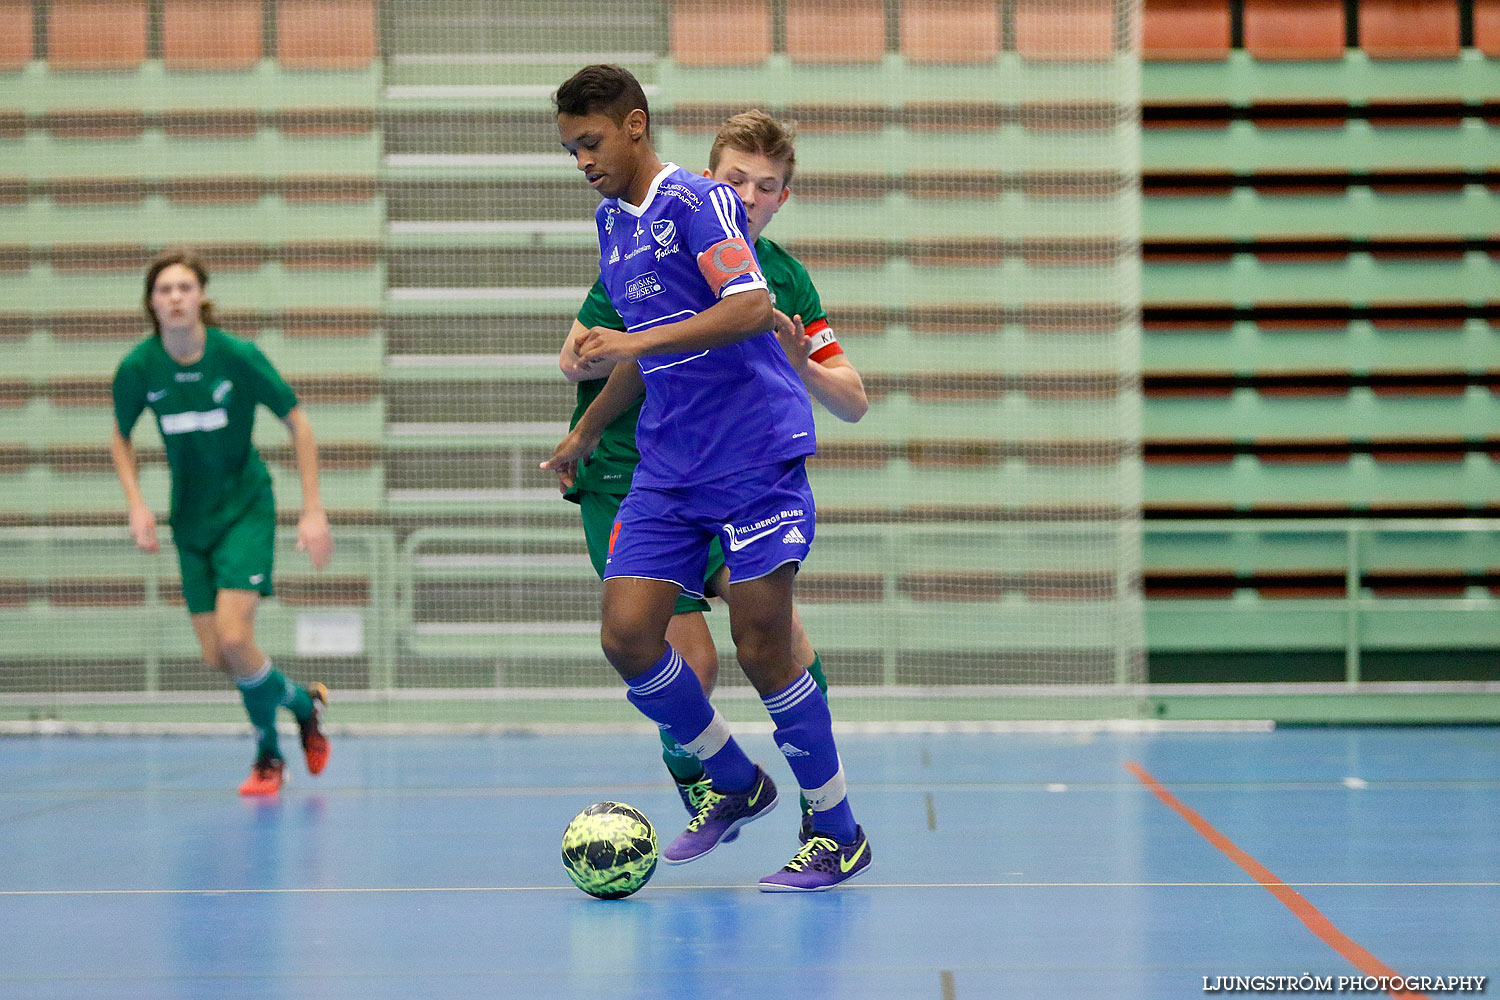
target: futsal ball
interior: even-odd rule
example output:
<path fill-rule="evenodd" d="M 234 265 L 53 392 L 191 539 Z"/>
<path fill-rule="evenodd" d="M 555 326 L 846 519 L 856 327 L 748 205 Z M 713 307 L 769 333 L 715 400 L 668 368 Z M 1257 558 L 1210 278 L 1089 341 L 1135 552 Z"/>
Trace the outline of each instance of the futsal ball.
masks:
<path fill-rule="evenodd" d="M 655 871 L 659 855 L 657 837 L 648 817 L 634 807 L 619 802 L 607 801 L 589 806 L 574 817 L 564 832 L 561 847 L 563 864 L 573 882 L 584 892 L 601 899 L 619 899 L 630 895 L 645 885 Z"/>

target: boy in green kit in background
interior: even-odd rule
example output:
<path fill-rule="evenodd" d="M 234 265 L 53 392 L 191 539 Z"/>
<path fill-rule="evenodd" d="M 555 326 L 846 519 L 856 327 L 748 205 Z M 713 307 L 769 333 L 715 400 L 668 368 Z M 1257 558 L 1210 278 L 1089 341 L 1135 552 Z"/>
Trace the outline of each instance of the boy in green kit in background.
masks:
<path fill-rule="evenodd" d="M 326 767 L 330 747 L 319 723 L 328 692 L 321 683 L 305 689 L 284 677 L 258 647 L 254 635 L 254 615 L 261 597 L 272 594 L 275 512 L 270 475 L 251 442 L 256 408 L 264 403 L 290 430 L 302 484 L 303 510 L 298 529 L 298 545 L 320 570 L 332 558 L 333 544 L 319 493 L 317 453 L 311 427 L 293 392 L 257 347 L 214 327 L 213 307 L 203 294 L 209 276 L 202 262 L 190 253 L 178 251 L 161 254 L 150 264 L 145 281 L 145 307 L 155 332 L 122 359 L 112 384 L 116 424 L 111 437 L 111 454 L 127 500 L 132 537 L 143 552 L 159 552 L 155 517 L 141 495 L 131 433 L 143 410 L 151 408 L 163 438 L 172 481 L 171 520 L 186 603 L 205 663 L 233 678 L 258 738 L 256 762 L 239 792 L 244 795 L 276 795 L 286 770 L 276 731 L 277 707 L 286 706 L 296 718 L 309 773 L 316 775 Z"/>

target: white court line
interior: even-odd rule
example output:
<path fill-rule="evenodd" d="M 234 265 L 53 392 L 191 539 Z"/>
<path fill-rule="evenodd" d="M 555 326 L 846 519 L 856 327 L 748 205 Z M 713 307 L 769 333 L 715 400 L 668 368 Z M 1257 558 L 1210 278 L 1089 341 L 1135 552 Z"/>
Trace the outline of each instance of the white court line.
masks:
<path fill-rule="evenodd" d="M 424 894 L 530 892 L 578 892 L 572 885 L 551 886 L 363 887 L 324 887 L 253 889 L 93 889 L 41 890 L 0 890 L 1 896 L 162 896 L 295 895 Z M 1135 881 L 1107 882 L 1036 882 L 858 883 L 851 886 L 855 891 L 881 889 L 1112 888 L 1262 888 L 1255 881 L 1193 881 L 1159 882 Z M 1500 881 L 1414 882 L 1286 882 L 1291 887 L 1410 888 L 1439 887 L 1500 887 Z M 662 885 L 653 887 L 653 891 L 758 891 L 756 885 Z"/>

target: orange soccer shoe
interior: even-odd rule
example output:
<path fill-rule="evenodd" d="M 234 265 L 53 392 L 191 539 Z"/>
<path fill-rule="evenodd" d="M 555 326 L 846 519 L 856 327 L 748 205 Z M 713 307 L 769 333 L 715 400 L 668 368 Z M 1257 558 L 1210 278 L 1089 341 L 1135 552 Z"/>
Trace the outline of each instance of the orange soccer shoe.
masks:
<path fill-rule="evenodd" d="M 328 693 L 325 685 L 321 683 L 314 683 L 307 688 L 313 703 L 313 712 L 307 719 L 299 721 L 301 743 L 305 756 L 309 774 L 316 775 L 322 772 L 326 766 L 330 752 L 329 742 L 321 727 L 321 720 Z"/>
<path fill-rule="evenodd" d="M 284 771 L 284 761 L 278 757 L 265 756 L 256 760 L 249 778 L 240 786 L 239 793 L 244 796 L 274 796 L 278 794 L 283 783 Z"/>

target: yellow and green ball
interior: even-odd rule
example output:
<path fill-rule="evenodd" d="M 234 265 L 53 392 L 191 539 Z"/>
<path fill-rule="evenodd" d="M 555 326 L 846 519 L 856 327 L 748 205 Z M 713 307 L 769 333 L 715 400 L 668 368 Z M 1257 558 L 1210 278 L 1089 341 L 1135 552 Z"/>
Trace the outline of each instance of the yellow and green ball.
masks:
<path fill-rule="evenodd" d="M 634 807 L 618 802 L 606 801 L 589 806 L 574 817 L 564 832 L 561 848 L 563 864 L 573 882 L 584 892 L 601 899 L 619 899 L 630 895 L 645 885 L 656 869 L 659 853 L 655 831 L 647 817 Z"/>

